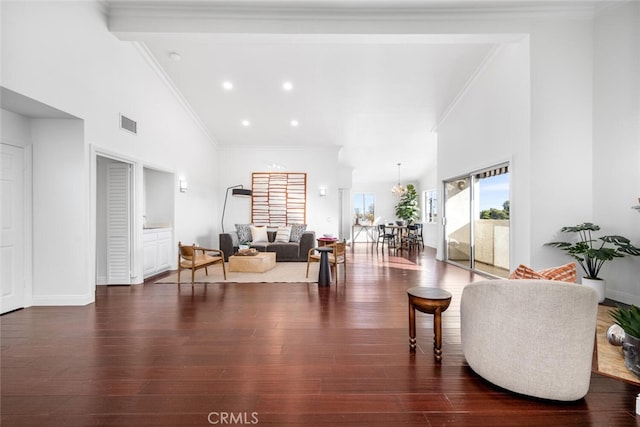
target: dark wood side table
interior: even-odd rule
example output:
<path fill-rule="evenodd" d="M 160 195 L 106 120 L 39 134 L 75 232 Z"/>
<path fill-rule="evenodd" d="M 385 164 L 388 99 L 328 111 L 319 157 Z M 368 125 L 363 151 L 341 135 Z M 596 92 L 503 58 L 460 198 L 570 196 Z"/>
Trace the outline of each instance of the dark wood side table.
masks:
<path fill-rule="evenodd" d="M 333 252 L 333 247 L 329 246 L 323 246 L 315 248 L 320 254 L 319 271 L 318 278 L 318 286 L 329 286 L 331 283 L 331 276 L 328 255 L 329 252 Z"/>
<path fill-rule="evenodd" d="M 436 361 L 440 362 L 442 358 L 442 352 L 441 313 L 445 311 L 450 305 L 452 294 L 447 291 L 438 288 L 424 287 L 414 287 L 407 290 L 409 302 L 409 324 L 410 346 L 410 351 L 415 351 L 416 345 L 416 341 L 415 310 L 434 315 L 434 354 Z"/>

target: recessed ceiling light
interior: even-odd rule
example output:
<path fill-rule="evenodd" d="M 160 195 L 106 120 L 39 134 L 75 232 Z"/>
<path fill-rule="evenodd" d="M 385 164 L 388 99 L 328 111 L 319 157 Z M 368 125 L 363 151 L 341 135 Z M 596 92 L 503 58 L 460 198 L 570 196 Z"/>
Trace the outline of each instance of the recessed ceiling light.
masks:
<path fill-rule="evenodd" d="M 290 124 L 293 127 L 297 127 L 299 124 L 300 123 L 296 120 L 292 120 L 291 119 Z"/>
<path fill-rule="evenodd" d="M 250 124 L 250 121 L 245 119 L 246 120 L 242 120 L 241 124 L 246 127 L 250 126 L 251 122 Z"/>
<path fill-rule="evenodd" d="M 229 81 L 225 81 L 222 83 L 222 87 L 226 90 L 232 90 L 233 88 L 233 83 Z"/>
<path fill-rule="evenodd" d="M 170 59 L 176 62 L 180 61 L 181 59 L 181 55 L 178 53 L 176 52 L 172 52 L 168 55 Z"/>
<path fill-rule="evenodd" d="M 282 84 L 282 86 L 283 90 L 287 91 L 291 91 L 293 88 L 293 84 L 291 82 L 287 81 Z"/>

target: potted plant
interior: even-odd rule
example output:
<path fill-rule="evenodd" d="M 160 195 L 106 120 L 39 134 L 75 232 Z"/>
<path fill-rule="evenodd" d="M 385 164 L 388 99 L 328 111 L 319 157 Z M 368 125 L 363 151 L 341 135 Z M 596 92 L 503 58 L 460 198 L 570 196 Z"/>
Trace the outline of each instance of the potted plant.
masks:
<path fill-rule="evenodd" d="M 623 351 L 625 358 L 625 366 L 636 376 L 640 377 L 640 308 L 634 305 L 629 308 L 618 307 L 612 310 L 609 314 L 613 318 L 614 322 L 624 330 Z"/>
<path fill-rule="evenodd" d="M 599 275 L 601 269 L 605 262 L 628 255 L 636 256 L 640 256 L 640 248 L 632 245 L 629 239 L 618 235 L 612 235 L 602 236 L 596 239 L 592 236 L 592 232 L 601 230 L 599 226 L 589 222 L 586 222 L 575 226 L 563 227 L 560 232 L 574 233 L 578 234 L 578 242 L 549 242 L 544 245 L 556 247 L 564 251 L 578 262 L 586 275 L 582 281 L 582 283 L 595 288 L 599 295 L 600 302 L 604 301 L 604 293 L 605 281 Z"/>
<path fill-rule="evenodd" d="M 395 207 L 395 213 L 398 218 L 405 221 L 410 224 L 419 218 L 418 194 L 415 188 L 412 184 L 408 184 L 398 203 Z"/>
<path fill-rule="evenodd" d="M 239 244 L 239 250 L 249 249 L 250 247 L 251 242 L 249 241 L 240 241 Z"/>

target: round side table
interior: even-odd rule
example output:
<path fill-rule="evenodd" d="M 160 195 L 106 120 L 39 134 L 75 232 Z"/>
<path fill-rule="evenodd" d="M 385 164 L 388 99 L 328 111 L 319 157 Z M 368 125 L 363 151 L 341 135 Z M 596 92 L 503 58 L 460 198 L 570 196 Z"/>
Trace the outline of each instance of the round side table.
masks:
<path fill-rule="evenodd" d="M 434 315 L 434 354 L 436 361 L 440 362 L 442 358 L 442 352 L 441 347 L 442 343 L 441 322 L 441 313 L 445 311 L 450 305 L 452 294 L 447 291 L 438 288 L 422 287 L 414 287 L 407 290 L 409 302 L 409 321 L 410 351 L 415 351 L 416 345 L 416 341 L 415 310 Z"/>
<path fill-rule="evenodd" d="M 328 253 L 333 251 L 333 247 L 329 246 L 321 246 L 316 248 L 317 251 L 320 252 L 319 273 L 318 278 L 318 286 L 329 286 L 331 283 L 331 278 L 330 267 L 328 257 Z"/>

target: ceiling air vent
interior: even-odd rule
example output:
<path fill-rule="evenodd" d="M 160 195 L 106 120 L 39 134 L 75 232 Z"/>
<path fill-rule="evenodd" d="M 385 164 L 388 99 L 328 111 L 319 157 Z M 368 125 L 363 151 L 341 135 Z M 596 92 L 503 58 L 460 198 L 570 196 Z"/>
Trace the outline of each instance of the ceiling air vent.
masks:
<path fill-rule="evenodd" d="M 137 122 L 121 114 L 120 117 L 120 128 L 126 131 L 130 132 L 134 134 L 137 134 Z"/>

